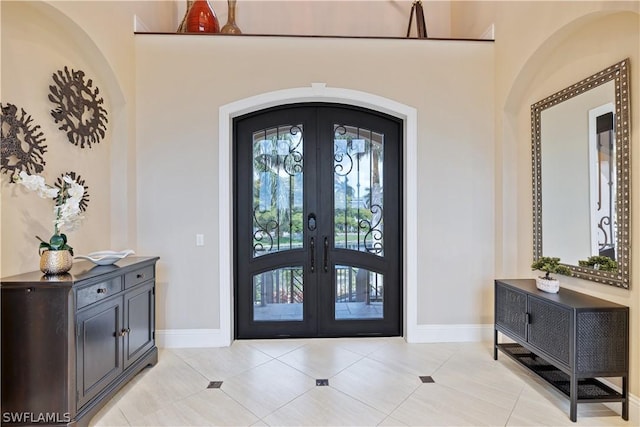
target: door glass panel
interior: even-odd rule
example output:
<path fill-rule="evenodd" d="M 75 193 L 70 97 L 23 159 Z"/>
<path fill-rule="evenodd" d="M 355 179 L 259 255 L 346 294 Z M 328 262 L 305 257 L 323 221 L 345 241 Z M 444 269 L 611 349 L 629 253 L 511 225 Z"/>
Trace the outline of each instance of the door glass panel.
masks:
<path fill-rule="evenodd" d="M 253 257 L 288 250 L 303 248 L 303 138 L 302 125 L 283 125 L 254 132 L 253 137 L 253 228 L 252 238 Z"/>
<path fill-rule="evenodd" d="M 339 265 L 335 267 L 335 320 L 371 319 L 380 319 L 384 317 L 383 306 L 384 294 L 383 275 L 363 268 L 358 268 L 350 266 Z"/>
<path fill-rule="evenodd" d="M 303 267 L 285 267 L 261 273 L 253 276 L 253 321 L 303 321 L 303 299 L 304 295 L 303 280 Z"/>
<path fill-rule="evenodd" d="M 334 125 L 334 247 L 371 253 L 380 256 L 384 256 L 383 233 L 383 157 L 384 134 L 374 132 L 370 130 L 346 125 Z"/>

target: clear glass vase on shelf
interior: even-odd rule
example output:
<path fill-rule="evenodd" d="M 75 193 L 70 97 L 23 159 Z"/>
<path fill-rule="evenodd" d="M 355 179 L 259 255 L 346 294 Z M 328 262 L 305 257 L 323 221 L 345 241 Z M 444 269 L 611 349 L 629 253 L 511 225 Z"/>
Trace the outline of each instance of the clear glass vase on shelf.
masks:
<path fill-rule="evenodd" d="M 228 0 L 228 14 L 227 23 L 221 28 L 221 33 L 230 34 L 242 34 L 242 32 L 235 22 L 236 4 L 237 0 Z"/>

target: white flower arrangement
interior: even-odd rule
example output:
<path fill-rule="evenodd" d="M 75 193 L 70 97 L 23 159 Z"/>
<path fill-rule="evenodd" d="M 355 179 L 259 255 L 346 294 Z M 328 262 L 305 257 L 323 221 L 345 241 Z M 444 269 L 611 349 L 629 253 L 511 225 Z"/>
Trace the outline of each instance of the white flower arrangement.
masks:
<path fill-rule="evenodd" d="M 24 186 L 28 190 L 37 192 L 40 197 L 54 200 L 54 233 L 48 243 L 36 235 L 36 237 L 41 243 L 38 251 L 41 253 L 47 250 L 68 250 L 73 256 L 73 248 L 67 244 L 67 237 L 62 231 L 71 231 L 77 228 L 79 224 L 84 217 L 81 214 L 80 204 L 85 190 L 83 186 L 79 184 L 67 175 L 63 177 L 62 188 L 53 187 L 46 184 L 44 178 L 38 175 L 30 175 L 23 171 L 13 177 L 13 181 Z"/>

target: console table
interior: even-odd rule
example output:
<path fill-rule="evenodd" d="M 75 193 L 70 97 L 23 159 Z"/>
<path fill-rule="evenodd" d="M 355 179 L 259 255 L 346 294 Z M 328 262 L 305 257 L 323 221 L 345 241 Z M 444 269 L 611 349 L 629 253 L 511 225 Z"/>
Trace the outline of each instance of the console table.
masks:
<path fill-rule="evenodd" d="M 2 357 L 1 363 L 2 385 L 1 395 L 2 425 L 49 425 L 86 426 L 99 409 L 128 381 L 142 369 L 157 362 L 158 352 L 155 342 L 155 265 L 158 257 L 129 257 L 107 266 L 97 266 L 87 261 L 76 262 L 68 274 L 44 277 L 41 272 L 32 272 L 1 279 L 1 335 Z"/>
<path fill-rule="evenodd" d="M 537 290 L 534 279 L 495 280 L 494 360 L 497 360 L 499 350 L 541 377 L 564 394 L 570 399 L 570 419 L 575 422 L 577 418 L 577 404 L 588 402 L 622 402 L 622 419 L 628 420 L 629 324 L 629 311 L 628 307 L 562 288 L 557 295 Z M 620 393 L 596 378 L 619 377 L 623 380 Z M 499 332 L 516 342 L 499 344 L 498 339 Z"/>

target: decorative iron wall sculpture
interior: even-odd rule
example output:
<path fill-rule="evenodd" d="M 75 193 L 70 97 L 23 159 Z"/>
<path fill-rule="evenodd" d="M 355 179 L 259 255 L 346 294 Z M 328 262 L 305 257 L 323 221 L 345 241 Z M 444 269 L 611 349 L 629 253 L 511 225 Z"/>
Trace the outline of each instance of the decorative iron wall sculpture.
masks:
<path fill-rule="evenodd" d="M 62 189 L 63 185 L 63 177 L 68 176 L 75 181 L 80 185 L 84 186 L 84 193 L 82 198 L 79 204 L 79 207 L 82 212 L 86 212 L 90 198 L 88 191 L 89 188 L 86 184 L 84 179 L 78 174 L 72 171 L 61 174 L 57 179 L 56 178 L 55 187 Z"/>
<path fill-rule="evenodd" d="M 104 98 L 98 97 L 99 91 L 98 87 L 92 88 L 93 84 L 91 79 L 85 82 L 85 73 L 80 70 L 70 70 L 65 66 L 64 71 L 60 70 L 52 76 L 55 85 L 50 86 L 49 100 L 55 104 L 56 108 L 51 110 L 51 114 L 57 124 L 60 123 L 59 129 L 66 132 L 70 142 L 83 148 L 87 145 L 90 149 L 92 143 L 99 143 L 105 135 L 107 119 L 107 110 L 102 106 Z"/>
<path fill-rule="evenodd" d="M 34 174 L 42 172 L 46 163 L 43 156 L 46 151 L 45 139 L 39 125 L 34 124 L 32 117 L 21 108 L 19 112 L 15 105 L 9 103 L 0 105 L 2 113 L 0 122 L 1 132 L 1 142 L 0 146 L 1 158 L 1 171 L 11 176 L 22 171 Z"/>

